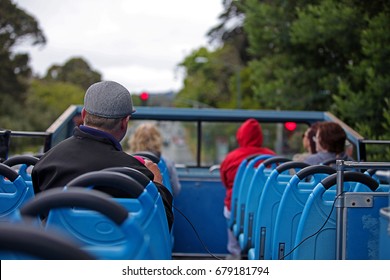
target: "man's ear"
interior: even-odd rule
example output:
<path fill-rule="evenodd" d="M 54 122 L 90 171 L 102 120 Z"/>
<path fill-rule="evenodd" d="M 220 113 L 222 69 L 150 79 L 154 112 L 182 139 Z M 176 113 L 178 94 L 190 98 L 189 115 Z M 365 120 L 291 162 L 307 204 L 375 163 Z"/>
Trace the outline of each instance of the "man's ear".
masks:
<path fill-rule="evenodd" d="M 85 108 L 82 108 L 81 115 L 83 121 L 83 123 L 85 118 L 86 112 Z"/>
<path fill-rule="evenodd" d="M 126 116 L 128 117 L 123 118 L 121 123 L 122 127 L 122 129 L 126 128 L 127 129 L 128 124 L 130 117 L 131 116 Z"/>

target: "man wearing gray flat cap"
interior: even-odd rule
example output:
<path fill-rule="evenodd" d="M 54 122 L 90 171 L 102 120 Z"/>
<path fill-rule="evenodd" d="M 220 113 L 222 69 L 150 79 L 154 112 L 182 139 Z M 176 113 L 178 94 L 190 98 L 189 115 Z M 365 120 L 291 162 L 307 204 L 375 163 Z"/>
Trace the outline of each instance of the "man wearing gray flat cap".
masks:
<path fill-rule="evenodd" d="M 73 136 L 63 141 L 47 151 L 35 165 L 32 172 L 33 187 L 36 193 L 56 187 L 63 187 L 73 179 L 87 172 L 97 171 L 112 167 L 130 167 L 138 170 L 145 174 L 149 179 L 155 182 L 163 200 L 169 228 L 171 228 L 173 222 L 172 203 L 172 196 L 167 188 L 162 185 L 162 176 L 156 164 L 150 161 L 141 161 L 123 151 L 120 142 L 126 134 L 128 122 L 131 116 L 135 112 L 130 92 L 122 85 L 113 81 L 102 81 L 91 85 L 87 90 L 84 99 L 84 106 L 81 113 L 83 124 L 74 128 Z M 112 196 L 123 196 L 114 191 L 106 191 Z"/>

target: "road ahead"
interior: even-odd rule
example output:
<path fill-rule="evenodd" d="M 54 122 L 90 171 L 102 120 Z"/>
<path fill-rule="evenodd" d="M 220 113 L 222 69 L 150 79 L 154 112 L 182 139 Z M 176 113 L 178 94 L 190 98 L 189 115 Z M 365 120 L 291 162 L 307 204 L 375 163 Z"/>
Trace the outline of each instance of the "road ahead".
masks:
<path fill-rule="evenodd" d="M 185 139 L 185 132 L 184 128 L 181 123 L 175 122 L 171 122 L 165 121 L 167 122 L 161 122 L 159 126 L 161 132 L 164 140 L 163 155 L 167 158 L 171 159 L 177 164 L 194 165 L 196 161 L 194 156 L 191 152 L 189 147 Z"/>

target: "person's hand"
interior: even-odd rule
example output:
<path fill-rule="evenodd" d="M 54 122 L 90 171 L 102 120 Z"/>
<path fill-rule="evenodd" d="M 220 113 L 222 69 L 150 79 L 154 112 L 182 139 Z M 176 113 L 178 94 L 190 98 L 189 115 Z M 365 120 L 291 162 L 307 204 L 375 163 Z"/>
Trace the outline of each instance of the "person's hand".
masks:
<path fill-rule="evenodd" d="M 145 165 L 154 175 L 154 180 L 152 181 L 162 184 L 162 176 L 157 164 L 149 160 L 145 159 Z"/>

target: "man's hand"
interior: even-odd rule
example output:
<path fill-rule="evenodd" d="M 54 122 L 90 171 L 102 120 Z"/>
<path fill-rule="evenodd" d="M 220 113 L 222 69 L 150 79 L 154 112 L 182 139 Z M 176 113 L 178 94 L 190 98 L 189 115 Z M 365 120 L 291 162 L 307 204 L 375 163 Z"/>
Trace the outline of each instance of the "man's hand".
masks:
<path fill-rule="evenodd" d="M 152 181 L 162 184 L 162 176 L 157 164 L 147 159 L 145 159 L 145 165 L 154 175 L 154 180 Z"/>

